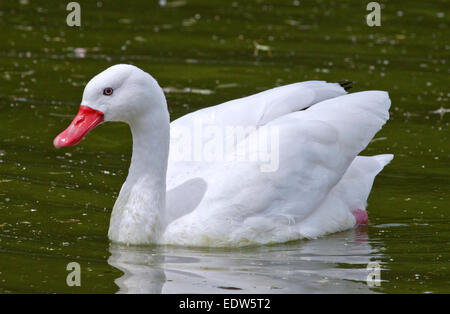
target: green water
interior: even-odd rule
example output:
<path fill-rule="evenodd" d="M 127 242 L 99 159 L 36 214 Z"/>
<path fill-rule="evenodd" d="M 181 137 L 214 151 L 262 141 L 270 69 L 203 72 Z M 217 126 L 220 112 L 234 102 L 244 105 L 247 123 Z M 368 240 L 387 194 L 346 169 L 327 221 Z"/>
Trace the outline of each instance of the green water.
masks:
<path fill-rule="evenodd" d="M 220 292 L 224 293 L 257 292 L 279 293 L 312 292 L 450 293 L 450 114 L 431 113 L 439 108 L 450 109 L 449 70 L 450 43 L 448 39 L 449 1 L 383 1 L 381 27 L 368 27 L 365 21 L 366 1 L 199 1 L 168 0 L 163 7 L 156 1 L 81 1 L 82 27 L 67 27 L 64 1 L 1 0 L 0 7 L 0 293 L 73 292 L 91 293 L 136 292 Z M 350 80 L 355 82 L 354 91 L 377 89 L 389 91 L 392 100 L 391 119 L 363 154 L 394 153 L 396 158 L 376 179 L 369 201 L 370 226 L 363 230 L 352 230 L 319 239 L 265 247 L 228 250 L 163 247 L 124 247 L 110 244 L 107 237 L 110 212 L 127 172 L 131 151 L 131 135 L 126 125 L 108 124 L 99 127 L 75 148 L 57 150 L 52 147 L 52 139 L 66 127 L 77 110 L 84 86 L 93 75 L 115 63 L 132 63 L 151 73 L 165 89 L 172 119 L 201 108 L 291 82 L 316 79 L 331 81 Z M 366 266 L 371 260 L 381 264 L 381 286 L 369 287 L 365 281 L 368 274 Z M 81 287 L 68 287 L 66 265 L 73 260 L 81 265 Z M 255 41 L 271 48 L 255 55 Z"/>

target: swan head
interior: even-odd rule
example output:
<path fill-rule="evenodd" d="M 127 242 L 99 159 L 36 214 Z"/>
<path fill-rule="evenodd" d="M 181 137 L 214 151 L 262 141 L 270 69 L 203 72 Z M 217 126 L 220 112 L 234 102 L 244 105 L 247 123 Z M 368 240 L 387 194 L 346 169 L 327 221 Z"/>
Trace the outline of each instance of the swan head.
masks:
<path fill-rule="evenodd" d="M 87 133 L 98 125 L 104 122 L 113 121 L 125 122 L 131 125 L 136 123 L 144 117 L 152 117 L 154 121 L 159 119 L 168 120 L 167 104 L 162 90 L 154 78 L 149 74 L 135 66 L 126 64 L 119 64 L 110 67 L 97 75 L 89 81 L 84 90 L 80 108 L 78 113 L 67 129 L 57 136 L 54 140 L 54 146 L 58 148 L 75 145 L 80 142 Z"/>

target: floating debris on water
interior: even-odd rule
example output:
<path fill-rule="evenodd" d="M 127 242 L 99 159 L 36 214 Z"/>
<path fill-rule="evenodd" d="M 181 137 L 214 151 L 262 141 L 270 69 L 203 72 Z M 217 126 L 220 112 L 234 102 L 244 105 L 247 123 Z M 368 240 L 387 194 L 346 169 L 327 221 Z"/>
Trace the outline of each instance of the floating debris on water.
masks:
<path fill-rule="evenodd" d="M 441 119 L 443 119 L 443 118 L 446 113 L 450 113 L 450 108 L 448 108 L 440 107 L 439 109 L 432 111 L 430 111 L 430 113 L 435 114 L 439 114 Z"/>
<path fill-rule="evenodd" d="M 86 57 L 87 49 L 85 48 L 81 48 L 79 47 L 74 49 L 74 53 L 76 58 L 84 58 Z"/>
<path fill-rule="evenodd" d="M 162 7 L 172 8 L 176 7 L 180 7 L 186 5 L 186 1 L 181 0 L 179 1 L 175 1 L 159 0 L 159 5 Z"/>
<path fill-rule="evenodd" d="M 371 143 L 379 141 L 382 141 L 387 139 L 387 137 L 378 137 L 380 138 L 375 138 L 371 140 Z"/>
<path fill-rule="evenodd" d="M 56 222 L 63 223 L 77 223 L 81 221 L 78 219 L 69 219 L 67 220 L 63 220 L 65 221 L 59 220 Z"/>
<path fill-rule="evenodd" d="M 69 171 L 65 171 L 67 172 L 48 172 L 48 174 L 53 175 L 58 175 L 67 174 L 71 174 L 71 172 Z"/>
<path fill-rule="evenodd" d="M 410 112 L 404 112 L 403 115 L 404 116 L 408 118 L 416 116 L 419 116 L 419 114 L 415 114 Z"/>
<path fill-rule="evenodd" d="M 373 227 L 378 228 L 382 228 L 399 227 L 406 227 L 409 225 L 405 223 L 386 223 L 388 224 L 384 224 L 374 225 Z"/>
<path fill-rule="evenodd" d="M 191 17 L 191 18 L 186 19 L 182 21 L 182 25 L 188 27 L 193 25 L 197 23 L 197 19 L 195 17 Z"/>
<path fill-rule="evenodd" d="M 214 91 L 207 89 L 201 89 L 193 88 L 185 87 L 187 88 L 180 89 L 173 87 L 166 87 L 162 89 L 164 90 L 163 91 L 167 93 L 189 93 L 205 95 L 209 95 L 214 93 Z"/>
<path fill-rule="evenodd" d="M 267 45 L 263 45 L 258 43 L 259 42 L 253 41 L 254 49 L 254 56 L 258 56 L 259 52 L 260 51 L 267 52 L 267 53 L 270 57 L 272 54 L 272 47 L 271 47 Z"/>
<path fill-rule="evenodd" d="M 134 39 L 135 41 L 140 42 L 146 42 L 147 40 L 145 37 L 141 36 L 135 36 Z"/>
<path fill-rule="evenodd" d="M 132 24 L 133 22 L 133 20 L 128 18 L 121 18 L 123 19 L 119 19 L 118 22 L 121 24 Z"/>
<path fill-rule="evenodd" d="M 224 88 L 230 88 L 237 87 L 240 85 L 236 83 L 229 83 L 227 84 L 221 84 L 217 85 L 217 88 L 221 89 Z"/>

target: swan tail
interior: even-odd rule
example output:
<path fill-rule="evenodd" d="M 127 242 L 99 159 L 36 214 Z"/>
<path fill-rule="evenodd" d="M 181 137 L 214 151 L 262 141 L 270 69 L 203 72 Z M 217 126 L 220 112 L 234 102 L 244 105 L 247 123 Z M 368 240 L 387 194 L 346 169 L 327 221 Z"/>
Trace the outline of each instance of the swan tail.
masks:
<path fill-rule="evenodd" d="M 352 163 L 340 181 L 335 188 L 343 197 L 351 211 L 358 209 L 365 209 L 367 204 L 367 200 L 371 190 L 375 178 L 382 170 L 394 157 L 392 154 L 382 154 L 384 155 L 368 156 L 357 156 Z"/>
<path fill-rule="evenodd" d="M 330 192 L 324 201 L 317 210 L 312 213 L 308 218 L 301 222 L 299 228 L 304 236 L 308 238 L 315 238 L 330 233 L 346 230 L 352 228 L 356 225 L 363 223 L 367 223 L 368 218 L 366 210 L 368 197 L 372 188 L 373 183 L 376 176 L 394 157 L 391 153 L 373 156 L 358 156 L 355 158 L 343 177 Z"/>

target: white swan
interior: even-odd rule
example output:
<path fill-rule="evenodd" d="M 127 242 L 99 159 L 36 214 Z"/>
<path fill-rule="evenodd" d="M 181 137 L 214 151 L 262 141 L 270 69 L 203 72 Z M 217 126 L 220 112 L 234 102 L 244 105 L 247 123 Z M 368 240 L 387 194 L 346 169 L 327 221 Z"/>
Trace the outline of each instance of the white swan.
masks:
<path fill-rule="evenodd" d="M 130 244 L 167 244 L 201 246 L 238 246 L 284 242 L 304 238 L 311 238 L 351 228 L 360 223 L 367 223 L 366 202 L 375 177 L 394 155 L 358 156 L 389 117 L 390 100 L 387 93 L 382 91 L 370 91 L 348 94 L 339 84 L 320 81 L 308 81 L 275 88 L 258 94 L 193 112 L 170 123 L 166 100 L 163 92 L 154 78 L 135 66 L 121 64 L 112 66 L 96 76 L 86 85 L 79 113 L 69 127 L 54 139 L 55 147 L 71 146 L 77 143 L 93 128 L 104 121 L 122 121 L 130 125 L 133 138 L 133 152 L 129 173 L 113 209 L 108 234 L 112 241 Z M 267 169 L 267 160 L 259 156 L 269 145 L 272 150 L 274 163 Z M 212 148 L 220 153 L 207 160 L 200 153 Z M 232 131 L 244 129 L 248 131 L 235 139 Z M 219 149 L 224 142 L 228 143 L 223 151 Z M 185 154 L 193 146 L 194 154 Z M 197 133 L 202 129 L 206 135 Z"/>

